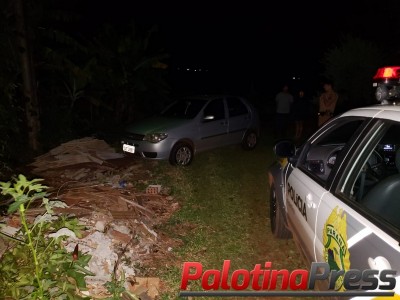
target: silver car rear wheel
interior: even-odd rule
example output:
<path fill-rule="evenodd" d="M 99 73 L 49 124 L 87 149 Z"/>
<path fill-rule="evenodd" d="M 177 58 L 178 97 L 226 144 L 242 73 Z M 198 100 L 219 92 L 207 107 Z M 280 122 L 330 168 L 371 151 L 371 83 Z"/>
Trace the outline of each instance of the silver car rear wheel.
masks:
<path fill-rule="evenodd" d="M 175 145 L 171 151 L 170 158 L 170 163 L 174 165 L 186 166 L 190 164 L 192 162 L 193 158 L 193 152 L 192 148 L 189 144 L 183 143 L 179 143 Z"/>

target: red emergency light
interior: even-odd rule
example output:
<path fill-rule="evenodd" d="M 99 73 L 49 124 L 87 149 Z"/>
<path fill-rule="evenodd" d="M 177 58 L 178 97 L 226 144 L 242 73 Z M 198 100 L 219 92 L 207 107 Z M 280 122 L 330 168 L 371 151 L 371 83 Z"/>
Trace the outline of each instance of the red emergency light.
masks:
<path fill-rule="evenodd" d="M 383 79 L 400 79 L 400 66 L 390 66 L 392 67 L 387 67 L 379 68 L 376 74 L 373 78 L 374 80 Z"/>

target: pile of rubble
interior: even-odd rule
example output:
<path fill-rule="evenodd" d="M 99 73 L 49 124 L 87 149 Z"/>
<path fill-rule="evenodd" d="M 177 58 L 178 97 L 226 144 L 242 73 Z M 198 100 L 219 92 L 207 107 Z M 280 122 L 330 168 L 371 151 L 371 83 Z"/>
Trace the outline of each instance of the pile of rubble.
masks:
<path fill-rule="evenodd" d="M 89 137 L 75 140 L 64 143 L 45 154 L 38 156 L 30 166 L 32 168 L 32 173 L 46 178 L 55 177 L 59 177 L 74 180 L 78 180 L 87 179 L 91 174 L 92 169 L 96 169 L 96 175 L 99 171 L 104 172 L 113 170 L 113 166 L 107 161 L 110 160 L 123 158 L 123 154 L 118 153 L 103 140 L 102 140 Z"/>
<path fill-rule="evenodd" d="M 90 271 L 97 275 L 86 277 L 89 290 L 88 295 L 99 297 L 108 295 L 103 285 L 110 279 L 116 263 L 119 270 L 124 272 L 127 281 L 126 285 L 131 291 L 145 293 L 147 297 L 154 298 L 158 295 L 159 278 L 142 278 L 139 269 L 148 260 L 160 255 L 169 255 L 180 242 L 157 234 L 155 228 L 167 220 L 178 208 L 178 204 L 170 194 L 168 189 L 156 184 L 149 185 L 154 180 L 152 172 L 148 170 L 148 164 L 155 163 L 131 158 L 125 158 L 103 141 L 91 138 L 86 138 L 66 143 L 35 159 L 32 172 L 39 177 L 44 179 L 46 184 L 50 187 L 51 199 L 61 201 L 66 206 L 53 208 L 58 215 L 71 215 L 79 218 L 80 223 L 86 227 L 82 238 L 77 238 L 73 232 L 64 228 L 52 235 L 56 237 L 62 235 L 68 236 L 65 246 L 67 250 L 72 252 L 77 243 L 81 252 L 93 255 L 89 265 Z M 33 218 L 44 213 L 44 208 L 30 208 L 26 213 Z M 12 227 L 18 227 L 6 219 L 8 233 L 13 232 Z M 134 284 L 128 282 L 142 282 L 142 286 Z"/>

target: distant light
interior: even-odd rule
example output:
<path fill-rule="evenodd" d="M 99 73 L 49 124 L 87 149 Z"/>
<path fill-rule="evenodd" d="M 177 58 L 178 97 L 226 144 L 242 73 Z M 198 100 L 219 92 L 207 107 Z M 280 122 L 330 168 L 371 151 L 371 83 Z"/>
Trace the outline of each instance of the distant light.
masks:
<path fill-rule="evenodd" d="M 190 71 L 190 68 L 185 69 L 188 71 Z"/>
<path fill-rule="evenodd" d="M 199 72 L 203 71 L 201 70 L 203 69 L 199 69 Z"/>
<path fill-rule="evenodd" d="M 296 77 L 293 77 L 293 80 L 296 80 Z"/>
<path fill-rule="evenodd" d="M 194 69 L 194 73 L 195 72 L 198 70 Z"/>

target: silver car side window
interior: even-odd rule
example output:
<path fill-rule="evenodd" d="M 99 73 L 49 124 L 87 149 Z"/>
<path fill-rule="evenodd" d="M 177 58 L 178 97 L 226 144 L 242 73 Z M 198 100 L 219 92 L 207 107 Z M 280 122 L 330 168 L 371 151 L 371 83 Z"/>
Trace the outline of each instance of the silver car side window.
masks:
<path fill-rule="evenodd" d="M 204 110 L 204 117 L 209 117 L 207 118 L 213 117 L 212 119 L 213 121 L 225 119 L 225 109 L 223 99 L 216 99 L 209 102 Z"/>

